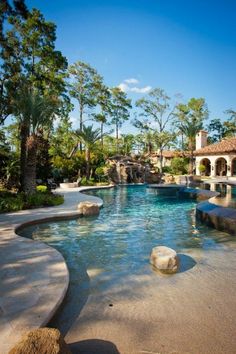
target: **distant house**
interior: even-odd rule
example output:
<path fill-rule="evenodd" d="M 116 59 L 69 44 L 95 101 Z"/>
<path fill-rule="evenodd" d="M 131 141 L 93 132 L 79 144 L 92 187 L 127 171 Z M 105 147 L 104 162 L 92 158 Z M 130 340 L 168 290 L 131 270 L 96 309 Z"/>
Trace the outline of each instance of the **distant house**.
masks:
<path fill-rule="evenodd" d="M 211 177 L 226 176 L 230 177 L 232 176 L 236 176 L 236 137 L 224 139 L 218 143 L 207 145 L 207 131 L 200 130 L 196 137 L 196 149 L 194 153 L 195 154 L 196 172 L 197 176 L 201 174 L 199 168 L 200 164 L 205 166 L 205 170 L 204 174 Z"/>
<path fill-rule="evenodd" d="M 171 161 L 176 157 L 189 157 L 189 153 L 188 152 L 172 150 L 164 150 L 162 153 L 163 161 L 163 165 L 164 167 L 169 166 L 167 167 L 171 166 Z M 148 156 L 153 165 L 154 165 L 159 168 L 160 168 L 160 153 L 158 152 L 154 152 L 148 155 Z"/>

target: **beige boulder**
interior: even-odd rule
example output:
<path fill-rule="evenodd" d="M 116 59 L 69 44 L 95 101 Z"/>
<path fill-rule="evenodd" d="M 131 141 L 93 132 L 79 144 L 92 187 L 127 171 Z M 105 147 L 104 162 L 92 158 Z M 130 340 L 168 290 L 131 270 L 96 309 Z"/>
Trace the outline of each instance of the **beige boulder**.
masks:
<path fill-rule="evenodd" d="M 24 335 L 21 340 L 8 354 L 72 354 L 69 348 L 65 342 L 59 330 L 51 328 L 40 328 L 31 331 Z"/>
<path fill-rule="evenodd" d="M 97 203 L 91 202 L 80 202 L 78 205 L 78 210 L 82 215 L 87 216 L 98 215 L 100 211 L 99 206 Z"/>
<path fill-rule="evenodd" d="M 150 259 L 150 263 L 156 268 L 162 272 L 167 273 L 176 273 L 179 267 L 179 259 L 176 252 L 172 249 L 165 246 L 158 246 L 153 248 L 151 254 Z"/>
<path fill-rule="evenodd" d="M 167 184 L 171 184 L 175 183 L 175 177 L 173 175 L 167 174 L 169 175 L 164 175 L 163 178 L 165 183 Z"/>

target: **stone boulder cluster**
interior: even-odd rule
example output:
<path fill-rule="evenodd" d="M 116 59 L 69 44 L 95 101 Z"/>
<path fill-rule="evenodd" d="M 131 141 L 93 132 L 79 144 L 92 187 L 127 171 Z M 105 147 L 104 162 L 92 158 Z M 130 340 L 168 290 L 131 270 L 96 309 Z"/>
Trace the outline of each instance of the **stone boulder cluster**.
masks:
<path fill-rule="evenodd" d="M 129 156 L 115 155 L 117 156 L 110 157 L 106 162 L 106 173 L 110 181 L 116 184 L 143 183 L 160 183 L 161 179 L 160 174 L 148 163 L 146 161 Z"/>

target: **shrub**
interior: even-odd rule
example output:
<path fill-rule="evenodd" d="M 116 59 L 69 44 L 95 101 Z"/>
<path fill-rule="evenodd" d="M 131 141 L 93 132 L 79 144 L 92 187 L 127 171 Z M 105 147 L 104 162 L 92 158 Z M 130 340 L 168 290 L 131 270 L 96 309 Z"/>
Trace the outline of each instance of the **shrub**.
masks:
<path fill-rule="evenodd" d="M 24 201 L 21 195 L 16 196 L 12 195 L 13 196 L 5 196 L 3 199 L 1 196 L 0 201 L 0 212 L 6 212 L 22 210 L 24 206 Z"/>
<path fill-rule="evenodd" d="M 47 192 L 47 186 L 43 185 L 38 185 L 36 188 L 37 192 L 39 192 L 43 193 Z"/>
<path fill-rule="evenodd" d="M 64 199 L 61 195 L 57 195 L 49 192 L 43 192 L 45 193 L 40 192 L 36 192 L 28 196 L 27 197 L 26 206 L 29 208 L 34 208 L 44 206 L 52 206 L 59 205 L 63 203 Z"/>
<path fill-rule="evenodd" d="M 170 166 L 164 166 L 162 169 L 163 173 L 172 173 L 172 170 Z"/>
<path fill-rule="evenodd" d="M 100 183 L 101 182 L 106 182 L 108 178 L 107 179 L 106 170 L 106 166 L 101 166 L 97 167 L 95 171 L 95 175 L 96 175 Z"/>
<path fill-rule="evenodd" d="M 80 185 L 83 186 L 93 186 L 95 185 L 94 178 L 91 178 L 87 180 L 86 177 L 83 177 L 81 180 Z"/>
<path fill-rule="evenodd" d="M 186 174 L 187 172 L 187 163 L 188 163 L 186 158 L 176 157 L 172 159 L 171 164 L 171 169 L 172 173 L 177 175 L 182 174 Z"/>
<path fill-rule="evenodd" d="M 17 193 L 19 194 L 3 191 L 5 192 L 0 192 L 0 212 L 5 212 L 16 211 L 24 209 L 34 208 L 48 206 L 54 206 L 62 204 L 64 200 L 63 196 L 55 194 L 48 192 L 36 192 L 30 195 L 26 195 L 23 193 Z"/>
<path fill-rule="evenodd" d="M 205 174 L 204 173 L 206 170 L 206 166 L 202 164 L 199 165 L 199 170 L 201 174 Z"/>

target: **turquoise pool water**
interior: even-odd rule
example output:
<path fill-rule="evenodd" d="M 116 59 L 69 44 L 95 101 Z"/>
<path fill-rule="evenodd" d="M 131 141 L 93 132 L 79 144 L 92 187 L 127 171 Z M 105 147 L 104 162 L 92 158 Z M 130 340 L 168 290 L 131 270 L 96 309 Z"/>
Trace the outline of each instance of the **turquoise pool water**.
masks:
<path fill-rule="evenodd" d="M 53 321 L 53 325 L 55 325 L 65 332 L 69 322 L 73 320 L 74 312 L 78 314 L 90 293 L 94 291 L 98 292 L 100 288 L 112 286 L 114 281 L 119 282 L 128 274 L 145 274 L 154 272 L 149 264 L 149 256 L 152 248 L 157 245 L 164 245 L 169 246 L 181 253 L 193 248 L 204 249 L 217 249 L 234 238 L 227 234 L 197 223 L 195 219 L 195 201 L 181 199 L 176 196 L 157 196 L 154 191 L 143 186 L 130 186 L 89 192 L 103 199 L 104 205 L 98 217 L 82 218 L 75 220 L 46 223 L 32 226 L 21 231 L 21 235 L 45 242 L 59 250 L 66 259 L 70 273 L 70 287 L 63 308 Z M 90 276 L 97 279 L 95 290 L 91 289 Z M 183 259 L 182 267 L 180 271 L 184 270 L 185 264 L 188 260 Z"/>

